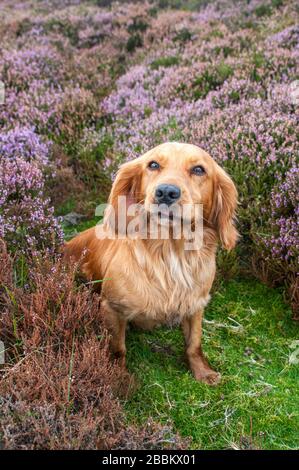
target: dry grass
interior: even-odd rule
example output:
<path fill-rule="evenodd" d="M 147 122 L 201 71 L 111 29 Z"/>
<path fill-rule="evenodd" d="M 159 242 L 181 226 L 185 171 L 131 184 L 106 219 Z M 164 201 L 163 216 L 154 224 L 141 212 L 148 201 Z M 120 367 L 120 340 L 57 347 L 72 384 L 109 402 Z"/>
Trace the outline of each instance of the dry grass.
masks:
<path fill-rule="evenodd" d="M 128 395 L 132 384 L 132 377 L 121 369 L 117 363 L 111 360 L 109 352 L 109 337 L 103 326 L 98 297 L 84 286 L 77 286 L 75 280 L 75 267 L 67 269 L 59 259 L 54 265 L 47 259 L 30 268 L 29 275 L 20 277 L 20 269 L 16 270 L 13 261 L 2 243 L 0 253 L 1 272 L 0 277 L 0 325 L 1 337 L 6 349 L 6 363 L 1 372 L 0 389 L 1 402 L 0 413 L 1 428 L 0 433 L 0 447 L 8 449 L 99 449 L 122 448 L 157 448 L 171 445 L 181 447 L 186 444 L 173 434 L 170 428 L 152 423 L 141 428 L 127 427 L 120 399 Z"/>

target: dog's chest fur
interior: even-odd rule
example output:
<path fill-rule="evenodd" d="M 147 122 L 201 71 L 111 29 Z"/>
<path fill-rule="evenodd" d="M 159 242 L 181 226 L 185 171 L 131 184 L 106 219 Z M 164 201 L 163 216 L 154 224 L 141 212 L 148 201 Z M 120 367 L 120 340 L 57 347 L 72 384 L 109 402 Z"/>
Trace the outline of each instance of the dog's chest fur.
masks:
<path fill-rule="evenodd" d="M 200 253 L 175 249 L 172 243 L 154 244 L 148 250 L 140 243 L 136 242 L 130 246 L 131 257 L 133 264 L 122 266 L 123 276 L 120 282 L 118 291 L 106 296 L 111 308 L 123 314 L 128 320 L 132 320 L 140 326 L 151 327 L 160 324 L 169 324 L 180 323 L 184 316 L 192 315 L 199 310 L 203 309 L 209 300 L 209 291 L 215 275 L 215 257 L 203 249 Z"/>

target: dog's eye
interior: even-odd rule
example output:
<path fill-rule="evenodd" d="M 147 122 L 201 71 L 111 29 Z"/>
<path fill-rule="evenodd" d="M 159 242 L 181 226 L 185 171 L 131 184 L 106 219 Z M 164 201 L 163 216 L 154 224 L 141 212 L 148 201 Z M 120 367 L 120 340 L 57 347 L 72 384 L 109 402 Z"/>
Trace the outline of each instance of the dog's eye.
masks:
<path fill-rule="evenodd" d="M 205 174 L 205 169 L 200 165 L 198 165 L 196 166 L 191 169 L 191 173 L 196 175 L 199 176 L 203 176 L 201 175 Z"/>
<path fill-rule="evenodd" d="M 156 170 L 160 169 L 160 167 L 159 163 L 155 162 L 157 161 L 153 161 L 149 163 L 148 168 L 150 168 L 152 170 Z"/>

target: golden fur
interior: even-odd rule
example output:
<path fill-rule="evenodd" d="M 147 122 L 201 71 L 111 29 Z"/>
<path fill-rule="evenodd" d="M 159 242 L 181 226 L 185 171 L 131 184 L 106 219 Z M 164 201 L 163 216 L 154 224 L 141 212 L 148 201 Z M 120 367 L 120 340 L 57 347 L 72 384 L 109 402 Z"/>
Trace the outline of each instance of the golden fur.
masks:
<path fill-rule="evenodd" d="M 164 183 L 177 185 L 181 190 L 180 204 L 203 204 L 203 244 L 199 250 L 184 250 L 184 240 L 144 239 L 97 239 L 95 227 L 87 230 L 66 244 L 66 255 L 82 262 L 81 269 L 88 280 L 106 279 L 101 285 L 101 303 L 112 337 L 112 348 L 124 363 L 125 353 L 125 331 L 127 322 L 132 321 L 139 326 L 147 328 L 162 324 L 181 323 L 185 336 L 187 357 L 195 378 L 210 384 L 216 384 L 221 376 L 211 369 L 201 351 L 201 326 L 203 310 L 209 300 L 209 294 L 215 275 L 215 257 L 218 240 L 226 250 L 233 248 L 238 236 L 234 223 L 235 211 L 237 203 L 237 192 L 231 179 L 205 151 L 194 145 L 178 143 L 165 143 L 151 150 L 135 160 L 121 166 L 113 185 L 109 199 L 110 203 L 117 212 L 117 198 L 121 195 L 127 197 L 127 204 L 140 203 L 147 212 L 154 201 L 155 187 Z M 192 174 L 190 169 L 199 164 L 206 170 L 202 176 Z M 159 162 L 160 169 L 156 171 L 149 170 L 148 165 L 151 161 Z M 109 227 L 111 213 L 107 210 L 104 220 L 104 227 Z"/>

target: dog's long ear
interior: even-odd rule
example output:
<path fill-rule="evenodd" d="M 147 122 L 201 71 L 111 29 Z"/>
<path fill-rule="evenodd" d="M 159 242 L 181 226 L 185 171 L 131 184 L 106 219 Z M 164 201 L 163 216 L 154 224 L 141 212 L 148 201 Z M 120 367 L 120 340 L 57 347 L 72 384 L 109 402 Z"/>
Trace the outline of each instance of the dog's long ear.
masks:
<path fill-rule="evenodd" d="M 217 232 L 223 248 L 230 250 L 235 246 L 238 238 L 238 233 L 234 224 L 236 215 L 237 201 L 237 191 L 233 182 L 226 172 L 221 167 L 217 165 L 216 179 L 214 185 L 214 195 L 212 213 L 212 220 Z"/>
<path fill-rule="evenodd" d="M 108 201 L 109 205 L 105 212 L 104 219 L 104 227 L 111 229 L 112 227 L 118 232 L 118 227 L 117 223 L 118 219 L 119 201 L 119 197 L 123 195 L 122 201 L 123 205 L 121 205 L 120 209 L 126 212 L 128 207 L 132 204 L 137 204 L 142 198 L 141 191 L 142 173 L 143 169 L 140 161 L 137 158 L 136 160 L 123 164 L 118 171 L 112 187 Z"/>

